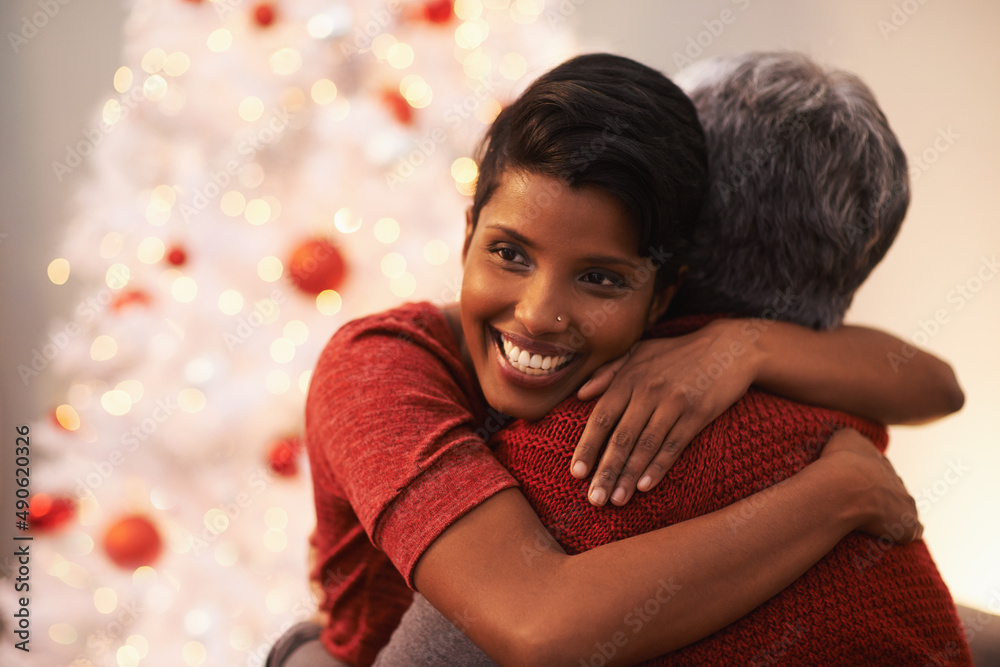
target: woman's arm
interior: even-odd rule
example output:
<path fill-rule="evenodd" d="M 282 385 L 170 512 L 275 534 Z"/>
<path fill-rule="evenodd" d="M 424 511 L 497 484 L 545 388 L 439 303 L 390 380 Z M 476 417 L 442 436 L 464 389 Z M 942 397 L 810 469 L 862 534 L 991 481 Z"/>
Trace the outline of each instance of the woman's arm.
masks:
<path fill-rule="evenodd" d="M 604 453 L 589 491 L 593 504 L 626 503 L 636 488 L 645 492 L 659 482 L 687 445 L 706 426 L 739 399 L 751 384 L 804 403 L 838 409 L 882 423 L 913 424 L 938 418 L 959 410 L 965 398 L 950 365 L 885 333 L 861 327 L 848 326 L 821 332 L 788 323 L 757 319 L 715 320 L 691 335 L 641 341 L 628 355 L 598 370 L 577 394 L 582 401 L 599 397 L 572 459 L 570 472 L 579 479 L 587 475 L 603 449 Z"/>
<path fill-rule="evenodd" d="M 904 535 L 903 541 L 920 537 L 914 504 L 887 462 L 869 442 L 853 431 L 841 431 L 831 439 L 819 460 L 787 480 L 718 512 L 569 557 L 561 551 L 518 490 L 508 490 L 497 494 L 452 525 L 428 549 L 415 567 L 415 587 L 449 618 L 463 618 L 465 633 L 497 662 L 518 665 L 579 665 L 602 647 L 614 649 L 607 664 L 631 664 L 684 646 L 738 619 L 786 587 L 853 529 Z"/>
<path fill-rule="evenodd" d="M 756 342 L 756 370 L 754 383 L 770 391 L 807 403 L 834 408 L 886 424 L 916 424 L 928 422 L 958 411 L 964 403 L 964 394 L 951 367 L 945 362 L 886 333 L 865 327 L 845 326 L 830 331 L 818 332 L 788 323 L 775 322 L 758 325 L 766 327 Z"/>

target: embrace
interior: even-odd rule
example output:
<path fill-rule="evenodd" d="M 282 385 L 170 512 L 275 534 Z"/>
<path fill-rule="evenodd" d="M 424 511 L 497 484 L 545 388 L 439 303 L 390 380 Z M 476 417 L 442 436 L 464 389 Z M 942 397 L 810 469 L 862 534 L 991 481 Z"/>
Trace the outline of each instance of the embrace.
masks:
<path fill-rule="evenodd" d="M 314 581 L 322 590 L 322 623 L 296 625 L 273 648 L 268 665 L 412 665 L 813 664 L 972 664 L 953 602 L 923 542 L 914 502 L 884 456 L 887 424 L 926 422 L 960 409 L 964 398 L 949 365 L 919 350 L 894 367 L 888 360 L 904 343 L 885 333 L 841 324 L 854 293 L 891 246 L 909 204 L 906 159 L 871 91 L 852 74 L 825 69 L 795 53 L 757 53 L 700 63 L 677 77 L 687 94 L 659 72 L 626 58 L 601 53 L 577 57 L 541 76 L 493 121 L 480 150 L 477 188 L 466 218 L 463 285 L 457 305 L 409 304 L 348 323 L 333 336 L 318 362 L 307 400 L 306 433 L 316 504 Z"/>

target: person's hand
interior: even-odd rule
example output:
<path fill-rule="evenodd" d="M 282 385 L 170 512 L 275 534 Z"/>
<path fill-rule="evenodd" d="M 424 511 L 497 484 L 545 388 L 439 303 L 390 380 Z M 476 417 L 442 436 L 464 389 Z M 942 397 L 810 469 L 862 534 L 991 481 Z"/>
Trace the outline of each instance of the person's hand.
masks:
<path fill-rule="evenodd" d="M 889 461 L 869 440 L 853 429 L 844 429 L 835 433 L 824 447 L 819 459 L 826 464 L 836 465 L 859 480 L 861 519 L 857 529 L 876 537 L 886 537 L 901 545 L 921 538 L 923 527 L 919 520 L 915 503 Z"/>
<path fill-rule="evenodd" d="M 756 376 L 758 359 L 751 338 L 744 335 L 741 320 L 716 320 L 696 332 L 684 336 L 641 341 L 622 357 L 601 367 L 577 393 L 580 401 L 599 397 L 571 460 L 571 475 L 583 479 L 591 470 L 602 448 L 608 443 L 587 493 L 592 505 L 604 505 L 609 499 L 616 505 L 626 504 L 636 489 L 646 492 L 659 483 L 687 445 L 701 430 L 743 396 Z"/>

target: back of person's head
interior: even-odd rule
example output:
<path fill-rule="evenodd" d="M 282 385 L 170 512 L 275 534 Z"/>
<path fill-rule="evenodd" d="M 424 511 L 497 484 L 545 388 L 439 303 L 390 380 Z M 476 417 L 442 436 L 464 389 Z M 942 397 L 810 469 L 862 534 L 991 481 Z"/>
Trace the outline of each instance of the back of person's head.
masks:
<path fill-rule="evenodd" d="M 840 324 L 856 290 L 887 251 L 897 233 L 910 201 L 906 158 L 869 88 L 852 73 L 825 69 L 799 53 L 755 53 L 704 61 L 692 66 L 676 77 L 697 106 L 709 145 L 710 185 L 692 241 L 690 273 L 671 305 L 670 315 L 717 312 L 754 317 L 776 312 L 778 318 L 823 330 Z"/>
<path fill-rule="evenodd" d="M 639 256 L 674 254 L 657 273 L 658 287 L 675 278 L 681 261 L 678 246 L 696 222 L 707 183 L 707 160 L 704 136 L 693 104 L 676 85 L 658 71 L 627 58 L 608 54 L 592 54 L 575 57 L 541 76 L 497 116 L 481 144 L 477 185 L 472 210 L 473 226 L 506 173 L 520 171 L 558 178 L 573 187 L 595 186 L 617 197 L 634 219 L 640 238 Z"/>

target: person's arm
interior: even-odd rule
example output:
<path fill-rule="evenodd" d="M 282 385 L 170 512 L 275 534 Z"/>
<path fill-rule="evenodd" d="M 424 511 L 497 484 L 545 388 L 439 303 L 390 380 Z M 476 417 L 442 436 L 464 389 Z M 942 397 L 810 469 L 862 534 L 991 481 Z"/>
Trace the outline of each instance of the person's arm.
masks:
<path fill-rule="evenodd" d="M 964 394 L 950 365 L 938 358 L 884 332 L 859 326 L 845 326 L 829 331 L 820 332 L 786 323 L 769 323 L 756 342 L 757 357 L 754 383 L 770 391 L 807 403 L 829 407 L 885 424 L 920 424 L 935 420 L 960 410 L 964 403 Z"/>
<path fill-rule="evenodd" d="M 961 409 L 965 398 L 950 365 L 885 333 L 853 325 L 822 332 L 787 323 L 755 319 L 721 319 L 685 336 L 647 340 L 638 343 L 627 356 L 599 369 L 577 394 L 582 401 L 599 397 L 572 459 L 570 473 L 579 478 L 586 477 L 603 449 L 603 453 L 589 492 L 593 504 L 625 504 L 636 488 L 644 492 L 657 485 L 688 443 L 707 425 L 739 399 L 751 384 L 801 402 L 841 410 L 884 424 L 914 424 L 936 419 Z"/>
<path fill-rule="evenodd" d="M 631 664 L 682 647 L 735 621 L 786 587 L 855 528 L 915 540 L 921 531 L 913 502 L 886 460 L 857 432 L 841 431 L 833 437 L 818 461 L 781 483 L 717 512 L 568 557 L 551 538 L 521 493 L 513 489 L 498 493 L 457 521 L 434 541 L 415 566 L 414 586 L 448 617 L 466 619 L 464 632 L 492 658 L 503 665 L 578 665 L 604 646 L 614 649 L 606 664 Z"/>

